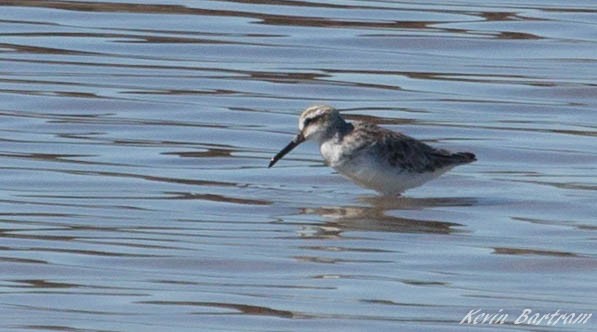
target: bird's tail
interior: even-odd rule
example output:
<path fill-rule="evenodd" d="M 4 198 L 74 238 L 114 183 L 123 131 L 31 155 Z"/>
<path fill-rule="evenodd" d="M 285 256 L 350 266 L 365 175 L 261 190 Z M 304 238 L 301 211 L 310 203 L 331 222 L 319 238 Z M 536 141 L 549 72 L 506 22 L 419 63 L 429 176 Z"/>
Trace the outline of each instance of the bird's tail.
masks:
<path fill-rule="evenodd" d="M 457 152 L 459 153 L 454 153 L 450 155 L 450 159 L 451 159 L 459 163 L 468 163 L 473 162 L 477 160 L 475 154 L 468 152 Z"/>

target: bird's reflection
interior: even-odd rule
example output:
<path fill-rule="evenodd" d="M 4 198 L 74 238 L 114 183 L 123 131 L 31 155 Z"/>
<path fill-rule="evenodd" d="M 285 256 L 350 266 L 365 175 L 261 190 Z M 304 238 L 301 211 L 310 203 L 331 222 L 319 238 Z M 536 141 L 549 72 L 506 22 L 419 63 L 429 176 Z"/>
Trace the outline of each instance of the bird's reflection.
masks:
<path fill-rule="evenodd" d="M 377 231 L 407 233 L 420 233 L 449 234 L 455 232 L 462 232 L 461 224 L 451 222 L 431 220 L 424 218 L 418 219 L 410 217 L 395 216 L 401 211 L 410 210 L 422 210 L 435 207 L 454 207 L 475 205 L 475 198 L 456 197 L 440 198 L 422 198 L 363 196 L 358 199 L 362 205 L 312 208 L 304 208 L 300 213 L 305 214 L 314 214 L 322 217 L 327 221 L 322 225 L 305 231 L 302 236 L 327 238 L 340 236 L 343 231 Z"/>

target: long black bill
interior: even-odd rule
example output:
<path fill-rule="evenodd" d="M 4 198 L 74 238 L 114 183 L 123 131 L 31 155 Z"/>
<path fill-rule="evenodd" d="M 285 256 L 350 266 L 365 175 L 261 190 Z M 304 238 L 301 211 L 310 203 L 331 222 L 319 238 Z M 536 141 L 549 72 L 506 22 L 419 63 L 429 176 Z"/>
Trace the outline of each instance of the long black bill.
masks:
<path fill-rule="evenodd" d="M 302 133 L 298 133 L 292 141 L 285 147 L 272 158 L 269 163 L 268 168 L 271 168 L 275 164 L 282 158 L 297 146 L 305 140 L 304 135 L 303 137 Z"/>

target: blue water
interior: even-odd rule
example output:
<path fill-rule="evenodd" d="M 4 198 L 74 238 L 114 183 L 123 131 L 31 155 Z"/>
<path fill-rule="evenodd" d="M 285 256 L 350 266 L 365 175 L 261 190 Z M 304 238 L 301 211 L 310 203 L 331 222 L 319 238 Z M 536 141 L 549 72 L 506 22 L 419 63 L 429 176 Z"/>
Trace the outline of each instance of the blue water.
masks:
<path fill-rule="evenodd" d="M 339 1 L 32 1 L 0 2 L 0 330 L 13 331 L 452 331 L 468 328 L 458 324 L 472 310 L 509 314 L 505 324 L 468 324 L 486 331 L 594 331 L 597 317 L 584 324 L 514 324 L 525 307 L 536 313 L 595 313 L 597 202 L 597 4 L 593 1 L 491 1 L 487 2 Z M 266 168 L 269 158 L 287 144 L 296 131 L 299 111 L 317 102 L 335 105 L 348 119 L 371 121 L 453 151 L 474 151 L 479 159 L 396 199 L 384 199 L 351 183 L 324 165 L 314 144 L 303 144 L 271 169 Z"/>

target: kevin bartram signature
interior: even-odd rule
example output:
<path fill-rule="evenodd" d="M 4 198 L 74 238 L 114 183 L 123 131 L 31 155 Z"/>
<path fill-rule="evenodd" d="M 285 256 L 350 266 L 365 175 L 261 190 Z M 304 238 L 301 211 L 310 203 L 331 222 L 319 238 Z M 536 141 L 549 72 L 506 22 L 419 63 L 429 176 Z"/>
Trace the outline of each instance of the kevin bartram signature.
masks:
<path fill-rule="evenodd" d="M 504 324 L 525 325 L 539 326 L 574 325 L 585 325 L 592 318 L 592 313 L 584 313 L 566 312 L 559 309 L 551 312 L 537 312 L 530 309 L 526 308 L 514 314 L 510 314 L 501 309 L 491 312 L 479 308 L 477 309 L 471 309 L 460 321 L 459 325 L 500 325 Z"/>

